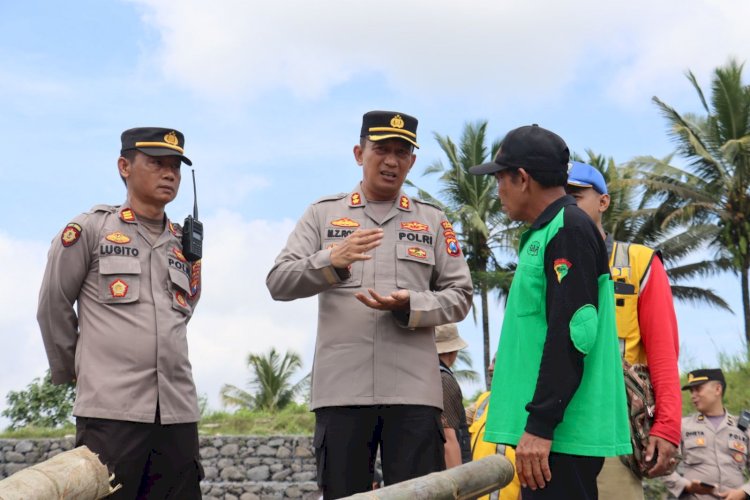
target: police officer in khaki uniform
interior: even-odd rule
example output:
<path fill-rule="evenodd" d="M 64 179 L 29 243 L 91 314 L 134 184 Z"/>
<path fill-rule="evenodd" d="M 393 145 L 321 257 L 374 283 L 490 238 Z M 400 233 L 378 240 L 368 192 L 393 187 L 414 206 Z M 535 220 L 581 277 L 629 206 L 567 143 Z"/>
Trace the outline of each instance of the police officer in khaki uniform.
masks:
<path fill-rule="evenodd" d="M 700 369 L 688 373 L 688 383 L 681 389 L 690 391 L 692 403 L 699 412 L 682 419 L 682 432 L 681 451 L 683 459 L 676 472 L 662 479 L 672 494 L 681 499 L 701 500 L 706 499 L 725 498 L 731 500 L 743 500 L 750 497 L 750 482 L 745 481 L 743 473 L 747 473 L 750 466 L 748 455 L 748 446 L 750 442 L 750 433 L 737 427 L 737 418 L 726 411 L 723 405 L 722 399 L 726 389 L 726 383 L 721 369 Z"/>
<path fill-rule="evenodd" d="M 363 168 L 363 179 L 349 192 L 323 198 L 310 206 L 297 224 L 267 277 L 267 287 L 275 300 L 290 300 L 317 295 L 319 303 L 318 329 L 312 377 L 312 407 L 316 415 L 315 443 L 318 465 L 318 481 L 327 500 L 369 490 L 372 484 L 374 457 L 380 445 L 384 480 L 387 485 L 445 468 L 440 414 L 443 402 L 433 326 L 463 320 L 471 305 L 472 281 L 452 226 L 438 207 L 407 196 L 400 188 L 415 161 L 417 119 L 403 113 L 375 111 L 364 114 L 359 142 L 353 149 L 355 160 Z"/>
<path fill-rule="evenodd" d="M 76 382 L 76 446 L 86 445 L 98 455 L 124 487 L 110 498 L 119 499 L 146 498 L 201 498 L 199 483 L 202 473 L 199 460 L 197 424 L 199 413 L 188 354 L 186 326 L 200 297 L 200 261 L 188 262 L 182 252 L 181 229 L 167 218 L 163 209 L 179 193 L 181 162 L 192 165 L 184 153 L 184 135 L 173 128 L 133 128 L 122 133 L 122 150 L 118 162 L 118 171 L 127 188 L 127 200 L 120 206 L 99 205 L 73 219 L 53 240 L 39 298 L 37 315 L 54 383 Z"/>

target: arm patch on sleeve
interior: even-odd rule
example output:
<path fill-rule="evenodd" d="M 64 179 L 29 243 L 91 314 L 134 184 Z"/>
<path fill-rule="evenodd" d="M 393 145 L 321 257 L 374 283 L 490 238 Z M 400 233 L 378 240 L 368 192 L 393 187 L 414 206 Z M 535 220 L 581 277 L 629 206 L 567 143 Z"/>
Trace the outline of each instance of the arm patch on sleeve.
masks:
<path fill-rule="evenodd" d="M 589 352 L 596 342 L 598 327 L 598 316 L 596 308 L 591 304 L 587 304 L 578 309 L 572 317 L 569 324 L 571 340 L 578 351 L 585 355 Z"/>

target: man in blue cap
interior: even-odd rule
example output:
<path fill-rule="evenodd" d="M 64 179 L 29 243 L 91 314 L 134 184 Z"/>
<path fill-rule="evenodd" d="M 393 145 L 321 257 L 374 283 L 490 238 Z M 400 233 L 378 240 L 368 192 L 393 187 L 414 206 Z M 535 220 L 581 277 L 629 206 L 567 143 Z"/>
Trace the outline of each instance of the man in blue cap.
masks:
<path fill-rule="evenodd" d="M 670 286 L 659 252 L 645 246 L 615 241 L 603 228 L 602 217 L 611 204 L 604 175 L 596 168 L 580 162 L 572 162 L 568 174 L 567 192 L 576 199 L 577 203 L 594 221 L 604 239 L 610 259 L 610 267 L 615 285 L 616 315 L 621 354 L 630 364 L 648 364 L 654 389 L 656 404 L 655 422 L 650 432 L 649 445 L 646 451 L 646 461 L 654 460 L 654 464 L 648 472 L 651 477 L 666 473 L 680 440 L 681 401 L 677 360 L 679 345 L 677 326 Z M 643 499 L 643 488 L 640 480 L 617 458 L 606 459 L 598 480 L 599 493 L 604 498 Z"/>

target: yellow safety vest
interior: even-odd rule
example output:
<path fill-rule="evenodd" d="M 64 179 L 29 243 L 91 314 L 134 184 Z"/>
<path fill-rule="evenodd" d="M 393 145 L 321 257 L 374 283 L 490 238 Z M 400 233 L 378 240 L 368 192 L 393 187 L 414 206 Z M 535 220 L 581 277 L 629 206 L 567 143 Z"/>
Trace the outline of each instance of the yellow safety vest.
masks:
<path fill-rule="evenodd" d="M 609 263 L 615 288 L 616 314 L 617 331 L 620 342 L 620 348 L 623 358 L 632 364 L 640 363 L 647 364 L 646 353 L 641 340 L 638 312 L 638 299 L 643 279 L 650 267 L 655 251 L 643 245 L 618 242 L 614 241 Z"/>
<path fill-rule="evenodd" d="M 515 452 L 513 448 L 509 446 L 495 444 L 484 441 L 485 426 L 490 392 L 488 391 L 479 396 L 475 404 L 477 409 L 472 423 L 469 427 L 469 431 L 471 442 L 472 460 L 474 461 L 498 453 L 499 448 L 504 449 L 504 456 L 510 460 L 515 468 Z M 520 481 L 515 471 L 513 479 L 505 488 L 497 492 L 477 498 L 477 500 L 520 500 Z"/>

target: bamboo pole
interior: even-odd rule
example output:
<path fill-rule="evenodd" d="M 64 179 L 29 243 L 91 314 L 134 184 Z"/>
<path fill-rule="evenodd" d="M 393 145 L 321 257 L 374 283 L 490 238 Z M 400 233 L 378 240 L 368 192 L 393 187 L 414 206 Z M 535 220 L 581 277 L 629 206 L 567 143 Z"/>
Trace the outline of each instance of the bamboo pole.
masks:
<path fill-rule="evenodd" d="M 503 488 L 513 480 L 514 470 L 513 466 L 508 459 L 498 454 L 443 471 L 416 478 L 379 489 L 347 497 L 352 500 L 466 500 L 475 498 Z"/>
<path fill-rule="evenodd" d="M 50 459 L 20 471 L 1 481 L 0 482 L 0 500 L 98 500 L 116 491 L 121 486 L 111 487 L 107 468 L 99 460 L 85 445 L 71 450 L 57 455 Z"/>

